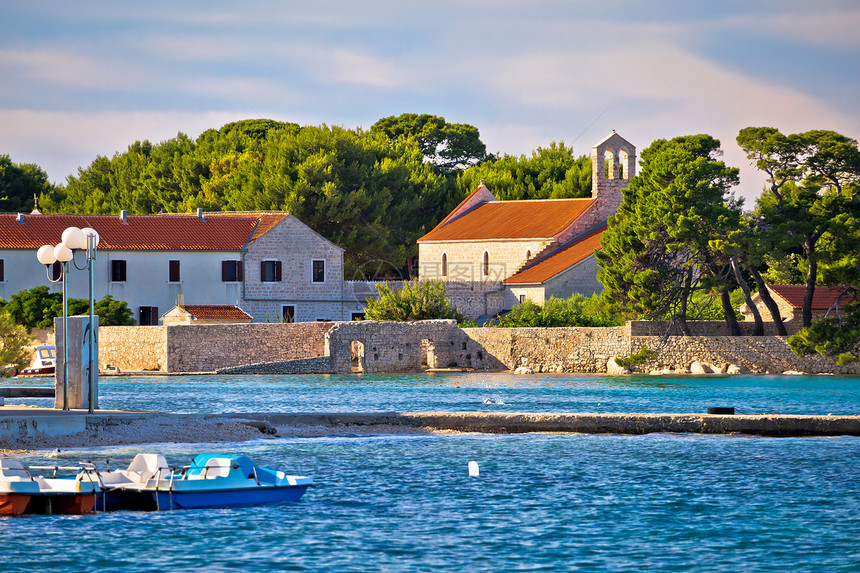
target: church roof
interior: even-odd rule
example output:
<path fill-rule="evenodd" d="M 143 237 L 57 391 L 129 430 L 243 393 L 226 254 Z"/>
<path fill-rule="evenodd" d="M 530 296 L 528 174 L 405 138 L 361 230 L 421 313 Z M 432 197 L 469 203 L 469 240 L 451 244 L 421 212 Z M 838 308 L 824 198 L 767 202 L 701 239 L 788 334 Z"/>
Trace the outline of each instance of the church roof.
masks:
<path fill-rule="evenodd" d="M 449 221 L 445 221 L 418 240 L 419 242 L 489 240 L 497 239 L 552 239 L 568 227 L 594 203 L 594 199 L 553 199 L 510 201 L 488 201 Z"/>
<path fill-rule="evenodd" d="M 98 250 L 239 251 L 256 240 L 290 215 L 288 212 L 226 213 L 205 213 L 203 218 L 189 214 L 128 215 L 124 218 L 117 215 L 88 215 L 0 214 L 0 249 L 35 249 L 45 244 L 58 244 L 63 231 L 70 226 L 94 228 L 100 236 Z"/>
<path fill-rule="evenodd" d="M 603 225 L 561 247 L 503 281 L 504 284 L 541 284 L 564 271 L 593 255 L 594 251 L 601 249 L 601 237 L 607 226 Z"/>

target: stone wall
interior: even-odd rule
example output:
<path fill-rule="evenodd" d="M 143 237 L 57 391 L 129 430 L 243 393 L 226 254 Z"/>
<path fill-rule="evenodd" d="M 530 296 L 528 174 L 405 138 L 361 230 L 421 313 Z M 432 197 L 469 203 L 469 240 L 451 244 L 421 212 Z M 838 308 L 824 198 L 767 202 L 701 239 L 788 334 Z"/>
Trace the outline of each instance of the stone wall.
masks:
<path fill-rule="evenodd" d="M 167 329 L 173 327 L 155 326 L 108 326 L 99 328 L 99 368 L 104 369 L 108 364 L 122 371 L 142 371 L 146 370 L 167 371 Z"/>
<path fill-rule="evenodd" d="M 216 372 L 219 374 L 327 374 L 332 372 L 331 360 L 329 356 L 321 356 L 323 357 L 299 359 L 284 361 L 238 366 L 220 369 Z"/>
<path fill-rule="evenodd" d="M 338 373 L 365 372 L 408 372 L 421 370 L 423 364 L 430 368 L 456 366 L 461 361 L 455 340 L 459 331 L 454 320 L 433 320 L 417 322 L 379 322 L 363 321 L 338 323 L 325 334 L 326 354 L 330 356 L 333 372 Z"/>
<path fill-rule="evenodd" d="M 306 323 L 277 324 L 191 325 L 127 327 L 104 327 L 100 329 L 100 348 L 99 367 L 104 368 L 108 363 L 124 371 L 154 370 L 169 373 L 184 372 L 208 372 L 234 366 L 325 356 L 325 333 L 333 323 L 311 322 Z"/>
<path fill-rule="evenodd" d="M 631 336 L 658 336 L 677 335 L 681 334 L 677 326 L 667 321 L 630 321 Z M 725 321 L 688 321 L 687 325 L 690 336 L 731 336 Z M 753 322 L 741 321 L 739 325 L 743 336 L 752 336 L 755 326 Z M 777 336 L 777 330 L 773 322 L 764 322 L 764 334 L 768 336 Z M 800 323 L 790 321 L 784 323 L 789 336 L 800 330 Z"/>

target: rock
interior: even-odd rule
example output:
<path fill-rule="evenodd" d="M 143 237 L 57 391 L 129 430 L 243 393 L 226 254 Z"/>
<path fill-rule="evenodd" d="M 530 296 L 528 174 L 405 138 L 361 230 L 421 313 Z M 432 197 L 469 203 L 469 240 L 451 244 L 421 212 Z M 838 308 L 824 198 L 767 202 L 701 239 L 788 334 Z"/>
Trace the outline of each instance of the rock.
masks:
<path fill-rule="evenodd" d="M 607 373 L 611 375 L 630 374 L 631 372 L 629 368 L 620 366 L 616 361 L 615 357 L 608 359 L 606 365 Z"/>
<path fill-rule="evenodd" d="M 740 374 L 742 371 L 741 367 L 735 364 L 729 364 L 727 368 L 726 369 L 726 374 L 734 375 L 735 374 Z"/>
<path fill-rule="evenodd" d="M 534 374 L 534 370 L 533 370 L 527 366 L 518 366 L 514 371 L 515 374 Z"/>
<path fill-rule="evenodd" d="M 804 375 L 804 372 L 792 370 L 787 370 L 781 373 L 784 375 L 794 375 L 792 376 L 800 375 Z"/>
<path fill-rule="evenodd" d="M 694 361 L 690 366 L 690 372 L 693 374 L 708 374 L 712 373 L 712 370 L 708 364 L 698 361 Z"/>

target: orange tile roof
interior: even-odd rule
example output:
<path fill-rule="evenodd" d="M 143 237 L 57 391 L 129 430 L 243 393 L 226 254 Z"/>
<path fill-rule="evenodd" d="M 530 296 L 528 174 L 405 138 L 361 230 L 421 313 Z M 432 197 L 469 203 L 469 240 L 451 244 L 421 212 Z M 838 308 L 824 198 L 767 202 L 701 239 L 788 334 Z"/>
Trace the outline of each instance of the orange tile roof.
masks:
<path fill-rule="evenodd" d="M 23 215 L 24 224 L 18 223 L 16 214 L 0 214 L 0 249 L 35 249 L 45 244 L 58 244 L 63 231 L 70 226 L 94 228 L 100 235 L 99 250 L 231 251 L 239 251 L 284 219 L 290 213 L 206 213 L 202 222 L 195 214 L 128 215 L 125 222 L 117 215 L 55 215 L 31 214 Z"/>
<path fill-rule="evenodd" d="M 418 240 L 418 242 L 503 239 L 544 239 L 553 238 L 575 221 L 595 200 L 594 199 L 553 199 L 510 201 L 490 201 L 443 225 L 438 226 Z"/>
<path fill-rule="evenodd" d="M 183 308 L 186 312 L 199 319 L 218 320 L 216 319 L 233 320 L 251 320 L 252 317 L 235 305 L 223 305 L 219 304 L 197 305 L 186 304 Z"/>
<path fill-rule="evenodd" d="M 846 286 L 836 287 L 816 286 L 813 295 L 811 310 L 826 310 L 832 307 L 838 296 L 846 291 Z M 802 308 L 806 287 L 805 285 L 776 285 L 768 284 L 767 288 L 782 298 L 794 308 L 798 309 Z M 849 298 L 845 296 L 840 304 L 847 302 Z"/>
<path fill-rule="evenodd" d="M 601 248 L 601 236 L 608 226 L 604 225 L 558 249 L 551 254 L 503 281 L 504 284 L 541 284 L 587 258 Z"/>

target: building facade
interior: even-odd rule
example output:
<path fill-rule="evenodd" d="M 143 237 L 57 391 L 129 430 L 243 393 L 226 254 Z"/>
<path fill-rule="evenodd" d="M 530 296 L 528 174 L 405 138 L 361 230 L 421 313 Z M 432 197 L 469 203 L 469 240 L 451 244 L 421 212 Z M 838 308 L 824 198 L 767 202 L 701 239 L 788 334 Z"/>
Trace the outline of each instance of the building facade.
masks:
<path fill-rule="evenodd" d="M 549 297 L 565 298 L 574 293 L 592 294 L 603 289 L 596 279 L 597 265 L 593 250 L 600 248 L 600 239 L 608 217 L 615 213 L 622 199 L 622 190 L 636 173 L 636 148 L 614 131 L 592 148 L 592 194 L 591 198 L 512 201 L 499 201 L 483 183 L 432 230 L 419 240 L 419 278 L 446 281 L 449 299 L 466 315 L 475 317 L 495 314 L 527 299 L 541 304 Z"/>
<path fill-rule="evenodd" d="M 197 214 L 121 215 L 80 215 L 0 214 L 0 297 L 6 300 L 20 290 L 48 284 L 55 293 L 62 285 L 48 281 L 47 274 L 53 272 L 59 277 L 58 269 L 47 269 L 36 260 L 36 251 L 41 245 L 59 243 L 64 229 L 71 226 L 93 228 L 100 234 L 100 241 L 94 266 L 94 296 L 97 301 L 105 295 L 127 302 L 141 325 L 157 324 L 162 314 L 179 303 L 181 294 L 187 304 L 236 304 L 253 317 L 254 322 L 291 322 L 349 320 L 359 306 L 343 279 L 343 250 L 314 231 L 287 212 L 203 213 L 200 209 Z M 68 297 L 88 298 L 88 272 L 75 270 L 71 262 L 67 280 Z M 75 259 L 79 267 L 85 264 L 84 256 L 79 252 Z"/>

